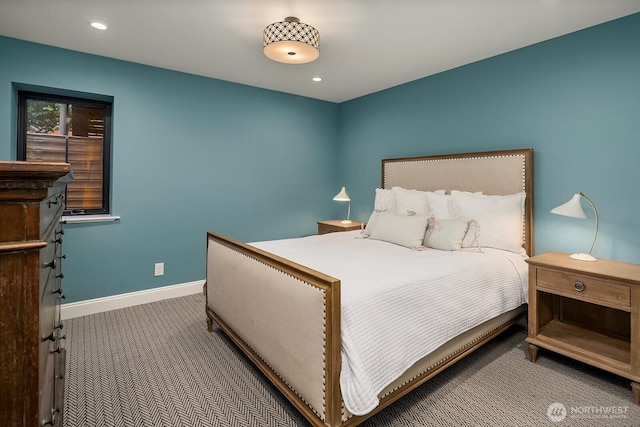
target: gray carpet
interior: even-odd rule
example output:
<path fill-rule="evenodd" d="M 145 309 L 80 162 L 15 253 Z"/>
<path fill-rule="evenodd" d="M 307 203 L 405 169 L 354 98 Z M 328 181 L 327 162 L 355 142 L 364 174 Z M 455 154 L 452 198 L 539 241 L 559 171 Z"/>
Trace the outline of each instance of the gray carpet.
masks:
<path fill-rule="evenodd" d="M 67 363 L 64 427 L 123 426 L 184 427 L 205 426 L 308 426 L 307 422 L 220 331 L 207 333 L 202 295 L 193 295 L 69 320 L 65 322 Z M 513 328 L 459 363 L 364 423 L 367 426 L 640 426 L 640 408 L 632 403 L 629 381 L 541 349 L 536 365 L 528 361 L 525 334 L 521 329 Z M 567 411 L 564 421 L 552 422 L 546 413 L 552 403 L 561 403 Z"/>

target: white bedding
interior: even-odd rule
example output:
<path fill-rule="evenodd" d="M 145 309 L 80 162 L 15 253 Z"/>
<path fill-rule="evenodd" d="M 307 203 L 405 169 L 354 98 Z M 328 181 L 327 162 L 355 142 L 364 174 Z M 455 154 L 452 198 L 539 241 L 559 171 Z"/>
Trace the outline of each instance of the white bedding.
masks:
<path fill-rule="evenodd" d="M 353 415 L 363 415 L 374 409 L 378 403 L 378 394 L 414 363 L 450 339 L 494 317 L 517 307 L 527 301 L 527 271 L 526 256 L 496 249 L 490 249 L 449 252 L 435 250 L 413 251 L 404 247 L 380 241 L 360 238 L 360 231 L 253 243 L 250 244 L 337 278 L 341 280 L 341 308 L 342 362 L 340 381 L 344 404 Z"/>

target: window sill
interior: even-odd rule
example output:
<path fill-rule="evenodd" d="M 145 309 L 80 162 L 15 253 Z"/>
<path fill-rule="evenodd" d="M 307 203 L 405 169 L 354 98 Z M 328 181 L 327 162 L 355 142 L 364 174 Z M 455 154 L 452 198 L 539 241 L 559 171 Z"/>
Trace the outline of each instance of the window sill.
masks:
<path fill-rule="evenodd" d="M 110 222 L 120 220 L 120 216 L 102 215 L 82 215 L 78 216 L 74 215 L 68 216 L 62 216 L 61 222 L 68 224 L 81 223 L 87 223 Z"/>

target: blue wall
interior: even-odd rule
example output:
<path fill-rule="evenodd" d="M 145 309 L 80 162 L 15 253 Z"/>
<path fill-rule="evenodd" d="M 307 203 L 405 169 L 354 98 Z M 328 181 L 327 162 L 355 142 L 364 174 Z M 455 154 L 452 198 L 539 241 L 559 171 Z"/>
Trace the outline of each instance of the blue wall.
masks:
<path fill-rule="evenodd" d="M 117 223 L 67 224 L 63 247 L 68 256 L 64 263 L 66 302 L 70 302 L 204 279 L 206 230 L 216 230 L 242 240 L 259 240 L 313 234 L 316 230 L 315 220 L 337 217 L 344 207 L 332 201 L 341 184 L 333 173 L 337 148 L 338 108 L 336 104 L 95 56 L 0 37 L 0 159 L 15 160 L 15 83 L 66 89 L 112 96 L 114 100 L 112 214 L 122 216 Z M 153 277 L 155 262 L 165 262 L 165 276 Z"/>
<path fill-rule="evenodd" d="M 15 83 L 67 89 L 114 97 L 113 185 L 112 212 L 123 217 L 116 223 L 68 225 L 65 240 L 65 291 L 69 302 L 203 279 L 206 230 L 217 230 L 242 240 L 258 240 L 312 234 L 316 220 L 343 216 L 343 206 L 330 200 L 343 184 L 350 190 L 353 218 L 366 220 L 372 208 L 375 187 L 380 185 L 380 162 L 382 158 L 455 152 L 533 147 L 535 151 L 535 250 L 587 251 L 593 234 L 593 216 L 586 204 L 587 222 L 552 215 L 548 211 L 581 190 L 597 203 L 602 227 L 593 255 L 640 263 L 640 227 L 635 219 L 640 203 L 635 171 L 640 147 L 640 13 L 631 16 L 347 102 L 339 105 L 0 37 L 0 159 L 15 159 Z M 165 262 L 165 276 L 153 277 L 153 263 Z"/>
<path fill-rule="evenodd" d="M 575 192 L 581 191 L 594 200 L 600 215 L 600 233 L 594 249 L 594 256 L 640 262 L 640 223 L 637 218 L 640 211 L 640 193 L 637 167 L 640 157 L 640 13 L 625 18 L 462 67 L 351 101 L 340 105 L 341 176 L 354 200 L 352 207 L 354 218 L 367 220 L 373 204 L 374 188 L 380 185 L 380 162 L 383 158 L 432 154 L 533 147 L 535 168 L 535 253 L 551 250 L 570 252 L 589 251 L 594 231 L 593 209 L 583 201 L 588 220 L 584 221 L 549 214 L 550 209 L 570 199 Z"/>

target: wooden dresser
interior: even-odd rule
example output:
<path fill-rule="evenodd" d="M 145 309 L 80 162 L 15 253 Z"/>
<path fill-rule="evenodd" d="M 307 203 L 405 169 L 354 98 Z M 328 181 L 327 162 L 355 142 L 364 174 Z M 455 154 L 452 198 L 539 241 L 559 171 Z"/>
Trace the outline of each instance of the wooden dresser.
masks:
<path fill-rule="evenodd" d="M 60 300 L 63 296 L 61 288 L 62 234 L 60 220 L 63 210 L 62 191 L 64 187 L 64 178 L 71 171 L 68 163 L 22 162 L 0 161 L 0 343 L 0 357 L 3 373 L 0 383 L 0 412 L 2 426 L 62 426 L 65 353 L 59 342 L 63 335 L 59 311 Z"/>

